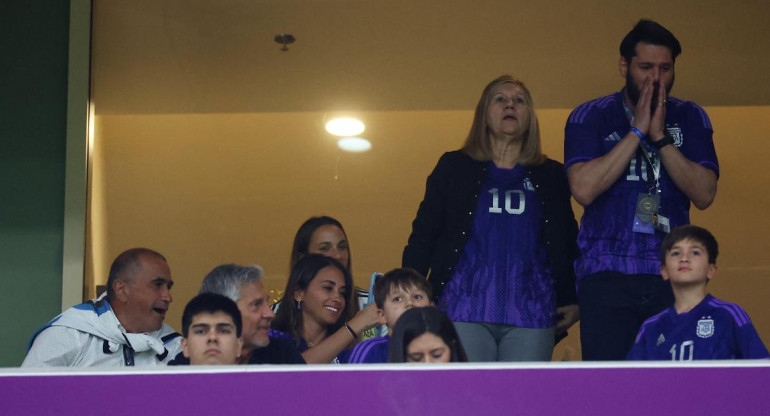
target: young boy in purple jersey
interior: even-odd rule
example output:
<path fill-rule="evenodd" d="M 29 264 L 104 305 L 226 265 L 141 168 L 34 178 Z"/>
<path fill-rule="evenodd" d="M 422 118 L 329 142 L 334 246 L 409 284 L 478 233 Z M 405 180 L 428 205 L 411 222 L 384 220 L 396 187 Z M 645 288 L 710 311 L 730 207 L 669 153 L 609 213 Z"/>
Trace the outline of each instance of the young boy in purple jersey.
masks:
<path fill-rule="evenodd" d="M 707 293 L 706 288 L 709 281 L 717 272 L 716 260 L 718 253 L 717 241 L 710 232 L 700 227 L 689 225 L 676 228 L 661 243 L 661 276 L 671 284 L 675 299 L 674 305 L 645 321 L 628 356 L 628 360 L 662 360 L 683 361 L 717 359 L 759 359 L 770 358 L 770 354 L 762 342 L 745 311 L 738 305 L 720 300 Z"/>
<path fill-rule="evenodd" d="M 375 282 L 374 289 L 374 298 L 381 324 L 385 324 L 388 330 L 388 334 L 392 333 L 394 325 L 400 316 L 407 310 L 413 307 L 422 307 L 431 305 L 431 289 L 427 279 L 411 268 L 398 268 L 378 277 Z M 350 355 L 348 363 L 387 363 L 390 337 L 386 336 L 369 339 L 357 344 Z"/>

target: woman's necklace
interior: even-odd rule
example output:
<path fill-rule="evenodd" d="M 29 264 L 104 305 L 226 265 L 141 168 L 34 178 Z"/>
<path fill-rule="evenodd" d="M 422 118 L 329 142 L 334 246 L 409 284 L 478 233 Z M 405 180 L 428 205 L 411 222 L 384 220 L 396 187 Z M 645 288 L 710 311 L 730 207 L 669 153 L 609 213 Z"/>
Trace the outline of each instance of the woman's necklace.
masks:
<path fill-rule="evenodd" d="M 310 341 L 310 340 L 306 338 L 306 343 L 308 347 L 308 348 L 312 348 L 323 340 L 323 337 L 319 338 L 321 339 L 317 339 L 314 341 Z"/>
<path fill-rule="evenodd" d="M 320 343 L 326 336 L 327 328 L 323 325 L 319 323 L 313 322 L 308 321 L 303 324 L 301 331 L 302 337 L 303 337 L 308 348 L 312 348 Z"/>

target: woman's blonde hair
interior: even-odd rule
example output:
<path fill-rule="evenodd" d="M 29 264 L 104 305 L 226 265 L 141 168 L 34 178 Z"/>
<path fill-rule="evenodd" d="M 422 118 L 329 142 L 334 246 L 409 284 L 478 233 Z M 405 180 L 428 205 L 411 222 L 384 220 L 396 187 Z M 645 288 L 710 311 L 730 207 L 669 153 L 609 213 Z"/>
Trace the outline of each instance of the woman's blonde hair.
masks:
<path fill-rule="evenodd" d="M 461 150 L 475 160 L 484 161 L 493 160 L 494 155 L 489 134 L 489 127 L 487 123 L 487 110 L 494 90 L 499 86 L 506 83 L 511 83 L 520 87 L 524 92 L 526 103 L 529 109 L 529 126 L 524 138 L 517 163 L 523 165 L 540 165 L 545 159 L 541 149 L 539 126 L 532 97 L 530 92 L 523 82 L 509 75 L 502 75 L 489 83 L 484 89 L 477 105 L 471 129 Z"/>

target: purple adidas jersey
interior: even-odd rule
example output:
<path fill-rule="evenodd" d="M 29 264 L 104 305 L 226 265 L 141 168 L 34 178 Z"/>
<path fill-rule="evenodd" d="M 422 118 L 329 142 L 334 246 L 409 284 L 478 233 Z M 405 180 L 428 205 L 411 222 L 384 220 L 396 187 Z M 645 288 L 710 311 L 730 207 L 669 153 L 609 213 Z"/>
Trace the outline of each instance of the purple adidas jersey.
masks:
<path fill-rule="evenodd" d="M 389 336 L 386 336 L 369 339 L 361 342 L 354 347 L 348 359 L 347 363 L 353 364 L 364 363 L 388 363 L 389 343 Z"/>
<path fill-rule="evenodd" d="M 555 298 L 551 273 L 549 269 L 546 249 L 540 240 L 542 215 L 539 202 L 533 185 L 527 176 L 525 168 L 518 165 L 512 169 L 500 169 L 490 163 L 488 176 L 480 190 L 472 231 L 455 271 L 438 304 L 453 321 L 468 322 L 482 322 L 536 328 L 547 328 L 554 325 Z"/>
<path fill-rule="evenodd" d="M 770 359 L 770 354 L 762 342 L 745 311 L 739 305 L 719 300 L 708 294 L 694 309 L 678 315 L 672 306 L 645 321 L 628 356 L 628 360 L 665 360 L 678 361 L 732 359 Z"/>
<path fill-rule="evenodd" d="M 644 154 L 640 150 L 631 160 L 626 170 L 612 186 L 585 207 L 578 238 L 580 256 L 575 263 L 575 271 L 578 279 L 603 271 L 614 271 L 626 274 L 659 274 L 659 246 L 665 234 L 657 230 L 654 235 L 639 233 L 632 230 L 638 193 L 648 193 L 649 183 L 653 178 L 650 166 Z M 622 92 L 612 94 L 580 105 L 571 113 L 565 128 L 565 168 L 600 157 L 608 153 L 630 130 L 630 125 L 624 110 Z M 712 139 L 712 127 L 706 112 L 695 104 L 668 96 L 666 129 L 675 138 L 675 145 L 686 158 L 719 173 L 718 162 Z M 669 219 L 671 228 L 689 223 L 690 200 L 675 185 L 662 165 L 660 171 L 661 200 L 659 213 Z"/>

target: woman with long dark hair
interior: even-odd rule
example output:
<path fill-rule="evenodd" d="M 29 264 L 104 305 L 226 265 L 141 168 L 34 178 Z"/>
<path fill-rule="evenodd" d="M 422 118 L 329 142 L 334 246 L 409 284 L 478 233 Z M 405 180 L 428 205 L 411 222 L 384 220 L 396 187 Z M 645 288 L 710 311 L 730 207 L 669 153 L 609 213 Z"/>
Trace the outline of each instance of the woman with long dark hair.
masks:
<path fill-rule="evenodd" d="M 352 278 L 347 268 L 335 259 L 319 254 L 307 254 L 298 261 L 291 271 L 281 302 L 282 306 L 278 310 L 271 326 L 275 330 L 288 334 L 295 343 L 307 363 L 343 363 L 349 347 L 356 343 L 359 334 L 371 326 L 363 314 L 356 314 L 352 307 L 354 303 Z"/>
<path fill-rule="evenodd" d="M 467 357 L 458 335 L 452 323 L 446 315 L 434 306 L 410 308 L 402 314 L 395 324 L 389 345 L 389 362 L 415 362 L 430 363 L 453 362 L 468 362 Z"/>
<path fill-rule="evenodd" d="M 301 224 L 294 237 L 290 258 L 290 270 L 294 268 L 298 261 L 308 254 L 321 254 L 335 259 L 345 266 L 351 275 L 353 275 L 352 264 L 352 257 L 349 240 L 343 226 L 337 219 L 327 216 L 316 216 L 309 218 Z M 372 303 L 369 307 L 365 307 L 369 299 L 369 292 L 355 286 L 354 293 L 354 301 L 350 308 L 356 313 L 361 312 L 373 327 L 377 322 L 376 306 Z M 377 336 L 376 328 L 370 328 L 360 335 L 362 340 Z M 277 313 L 280 302 L 273 307 Z"/>

